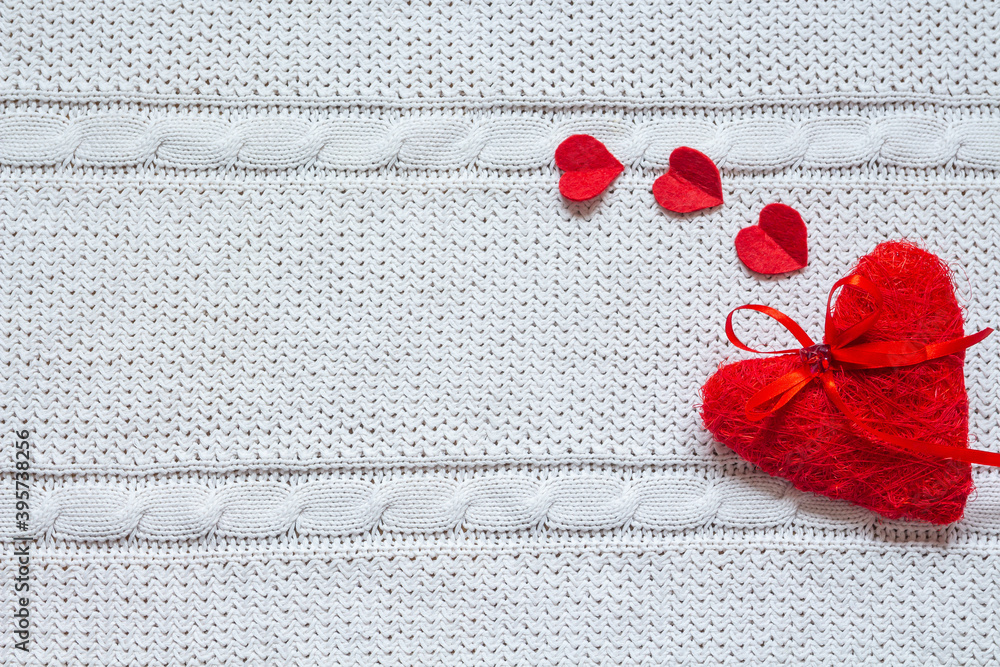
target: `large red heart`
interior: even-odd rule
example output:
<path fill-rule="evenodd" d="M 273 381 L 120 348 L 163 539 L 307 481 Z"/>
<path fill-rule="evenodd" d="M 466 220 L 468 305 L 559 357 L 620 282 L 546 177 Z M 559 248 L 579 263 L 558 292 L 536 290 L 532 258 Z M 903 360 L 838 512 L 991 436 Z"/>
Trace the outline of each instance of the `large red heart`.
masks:
<path fill-rule="evenodd" d="M 781 203 L 773 203 L 768 205 L 761 211 L 758 224 L 740 230 L 735 239 L 735 245 L 739 259 L 754 272 L 770 275 L 794 271 L 805 267 L 808 261 L 807 238 L 807 229 L 800 215 L 795 209 Z"/>
<path fill-rule="evenodd" d="M 970 463 L 916 454 L 870 437 L 829 401 L 819 383 L 810 383 L 788 403 L 761 421 L 751 421 L 744 412 L 749 399 L 771 382 L 803 364 L 798 354 L 746 360 L 722 366 L 702 388 L 702 419 L 716 439 L 768 473 L 788 479 L 799 489 L 857 503 L 892 519 L 917 519 L 945 525 L 961 518 L 972 484 Z M 964 352 L 904 367 L 837 372 L 836 383 L 844 402 L 876 424 L 890 425 L 899 437 L 967 448 L 968 405 L 963 372 Z M 884 303 L 881 316 L 857 343 L 908 340 L 925 345 L 963 337 L 963 317 L 956 300 L 948 268 L 939 258 L 906 242 L 886 242 L 861 259 L 853 272 L 871 280 L 882 292 Z M 858 290 L 847 286 L 841 293 L 831 314 L 836 330 L 844 330 L 873 312 L 871 302 Z"/>
<path fill-rule="evenodd" d="M 723 204 L 723 197 L 719 170 L 710 158 L 697 150 L 683 146 L 674 150 L 670 155 L 668 172 L 655 181 L 652 188 L 654 196 L 659 204 L 668 210 L 679 213 L 687 213 Z"/>
<path fill-rule="evenodd" d="M 565 172 L 560 179 L 559 188 L 562 195 L 568 199 L 575 201 L 582 201 L 593 198 L 605 190 L 610 183 L 623 171 L 624 167 L 601 142 L 590 135 L 571 135 L 556 148 L 555 159 L 557 167 Z"/>

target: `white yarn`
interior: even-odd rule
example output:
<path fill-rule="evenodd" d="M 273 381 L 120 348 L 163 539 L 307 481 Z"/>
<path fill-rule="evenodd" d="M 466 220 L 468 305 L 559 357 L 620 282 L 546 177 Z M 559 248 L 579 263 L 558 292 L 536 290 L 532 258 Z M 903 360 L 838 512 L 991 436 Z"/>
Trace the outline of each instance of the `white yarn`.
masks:
<path fill-rule="evenodd" d="M 804 2 L 318 3 L 29 3 L 6 1 L 0 25 L 0 220 L 4 428 L 32 431 L 32 649 L 26 657 L 2 636 L 0 664 L 101 665 L 984 664 L 998 661 L 995 573 L 1000 555 L 1000 470 L 980 469 L 964 520 L 950 527 L 885 521 L 859 507 L 800 492 L 744 463 L 705 434 L 698 416 L 699 388 L 721 362 L 740 357 L 723 335 L 724 314 L 741 303 L 769 303 L 818 333 L 829 286 L 881 240 L 917 239 L 954 267 L 969 331 L 999 324 L 1000 19 L 989 1 Z M 738 263 L 732 238 L 775 200 L 799 209 L 809 228 L 810 265 L 796 275 L 762 279 Z M 725 206 L 678 217 L 657 206 L 649 188 L 679 144 L 709 153 L 722 169 Z M 558 195 L 554 148 L 573 132 L 596 135 L 627 166 L 623 175 L 593 202 L 570 204 Z M 999 449 L 997 336 L 966 353 L 971 435 L 980 448 Z M 14 512 L 0 508 L 0 585 L 12 596 Z M 784 333 L 753 323 L 761 345 L 787 343 Z M 13 455 L 0 458 L 0 474 L 12 488 Z M 0 634 L 13 626 L 10 604 L 0 606 Z"/>
<path fill-rule="evenodd" d="M 621 111 L 600 114 L 578 113 L 564 120 L 552 112 L 410 112 L 394 118 L 375 118 L 337 111 L 313 111 L 276 114 L 243 111 L 237 119 L 229 113 L 202 111 L 140 113 L 130 110 L 87 112 L 71 117 L 50 112 L 10 112 L 0 119 L 0 162 L 20 166 L 170 167 L 180 169 L 243 169 L 266 170 L 295 168 L 373 170 L 388 166 L 398 169 L 502 169 L 516 172 L 550 166 L 555 148 L 567 135 L 583 131 L 599 137 L 623 160 L 638 169 L 666 169 L 670 153 L 679 145 L 696 144 L 722 168 L 738 172 L 796 168 L 836 169 L 867 166 L 984 168 L 999 169 L 1000 116 L 985 118 L 945 109 L 933 114 L 891 109 L 862 113 L 797 112 L 797 120 L 764 118 L 759 111 L 737 110 L 695 123 L 680 113 Z"/>

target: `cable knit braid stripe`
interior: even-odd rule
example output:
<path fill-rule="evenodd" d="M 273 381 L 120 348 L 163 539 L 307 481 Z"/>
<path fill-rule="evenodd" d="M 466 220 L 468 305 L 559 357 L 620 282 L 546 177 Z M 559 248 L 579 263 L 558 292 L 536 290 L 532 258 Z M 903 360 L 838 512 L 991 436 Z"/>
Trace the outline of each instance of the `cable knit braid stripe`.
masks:
<path fill-rule="evenodd" d="M 312 475 L 302 479 L 258 479 L 246 475 L 157 481 L 146 478 L 73 481 L 64 478 L 40 487 L 33 511 L 32 533 L 40 537 L 87 542 L 135 538 L 153 540 L 199 539 L 213 536 L 261 539 L 287 534 L 333 537 L 378 532 L 432 534 L 456 529 L 505 533 L 532 530 L 601 532 L 621 529 L 682 530 L 710 527 L 747 529 L 776 528 L 837 528 L 857 532 L 870 528 L 876 522 L 873 514 L 855 506 L 799 492 L 782 480 L 755 472 L 721 475 L 703 470 L 686 469 L 641 472 L 549 473 L 542 471 L 485 472 L 461 477 L 446 472 L 410 473 L 393 476 Z M 977 499 L 961 526 L 966 533 L 1000 534 L 1000 476 L 982 476 Z M 3 526 L 2 539 L 13 537 L 13 526 Z"/>
<path fill-rule="evenodd" d="M 671 150 L 685 144 L 707 153 L 721 168 L 733 171 L 773 171 L 787 168 L 836 169 L 870 165 L 927 169 L 947 165 L 969 169 L 1000 170 L 1000 116 L 952 110 L 924 111 L 895 110 L 866 114 L 801 113 L 797 121 L 740 111 L 709 118 L 673 113 L 651 115 L 610 113 L 588 116 L 545 113 L 483 112 L 353 114 L 250 111 L 245 113 L 108 111 L 80 109 L 69 113 L 10 110 L 0 113 L 0 164 L 12 166 L 155 167 L 191 170 L 218 169 L 280 170 L 298 168 L 370 170 L 388 167 L 406 170 L 444 170 L 464 168 L 527 170 L 550 167 L 555 146 L 568 135 L 581 132 L 597 136 L 625 163 L 641 169 L 665 169 Z"/>

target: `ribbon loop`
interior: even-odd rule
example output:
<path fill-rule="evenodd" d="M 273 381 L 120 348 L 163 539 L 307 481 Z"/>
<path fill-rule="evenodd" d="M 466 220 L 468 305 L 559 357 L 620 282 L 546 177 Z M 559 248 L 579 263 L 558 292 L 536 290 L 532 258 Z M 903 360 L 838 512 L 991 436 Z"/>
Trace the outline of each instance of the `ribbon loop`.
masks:
<path fill-rule="evenodd" d="M 774 351 L 766 351 L 756 350 L 747 346 L 737 337 L 732 324 L 733 316 L 738 310 L 750 310 L 762 313 L 774 319 L 784 326 L 805 348 L 814 345 L 812 340 L 800 326 L 788 316 L 776 309 L 758 304 L 749 304 L 740 306 L 732 310 L 727 317 L 726 324 L 726 331 L 728 339 L 737 347 L 745 351 L 761 354 L 785 354 L 797 352 L 796 348 Z"/>
<path fill-rule="evenodd" d="M 881 291 L 870 279 L 854 274 L 836 282 L 828 295 L 823 344 L 816 344 L 794 320 L 778 310 L 758 304 L 740 306 L 729 313 L 726 322 L 727 337 L 737 347 L 745 351 L 762 354 L 798 354 L 803 365 L 773 381 L 749 399 L 744 413 L 750 421 L 760 421 L 782 408 L 815 379 L 819 379 L 828 398 L 845 416 L 871 438 L 920 454 L 971 463 L 1000 467 L 1000 453 L 989 452 L 902 438 L 873 429 L 842 400 L 834 381 L 833 371 L 849 371 L 910 366 L 961 352 L 989 336 L 994 330 L 989 328 L 967 336 L 937 343 L 924 344 L 913 341 L 884 341 L 850 345 L 873 327 L 880 317 L 884 303 Z M 738 310 L 751 310 L 765 314 L 780 323 L 798 340 L 803 348 L 772 351 L 755 350 L 744 344 L 736 335 L 732 324 L 733 316 Z M 872 312 L 843 331 L 837 331 L 832 314 L 833 295 L 841 288 L 853 288 L 861 291 L 873 304 Z"/>
<path fill-rule="evenodd" d="M 840 347 L 852 342 L 870 329 L 879 319 L 883 305 L 883 300 L 881 292 L 873 282 L 861 275 L 851 275 L 836 282 L 829 293 L 825 321 L 824 342 L 836 347 Z M 861 290 L 871 299 L 875 306 L 872 313 L 842 332 L 837 332 L 833 320 L 832 300 L 835 293 L 840 287 L 851 287 Z"/>

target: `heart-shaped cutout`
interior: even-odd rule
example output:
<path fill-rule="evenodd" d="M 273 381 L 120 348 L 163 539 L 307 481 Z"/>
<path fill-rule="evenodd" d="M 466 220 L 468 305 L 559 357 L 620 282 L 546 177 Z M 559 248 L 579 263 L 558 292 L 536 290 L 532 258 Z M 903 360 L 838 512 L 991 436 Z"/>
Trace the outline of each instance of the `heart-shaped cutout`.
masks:
<path fill-rule="evenodd" d="M 655 198 L 660 205 L 668 210 L 679 213 L 687 213 L 723 204 L 723 197 L 720 173 L 714 162 L 707 155 L 688 147 L 679 147 L 670 154 L 668 171 L 654 182 L 652 190 Z"/>
<path fill-rule="evenodd" d="M 772 475 L 787 478 L 799 489 L 853 502 L 893 519 L 917 519 L 945 525 L 961 518 L 972 484 L 970 463 L 918 454 L 870 437 L 831 402 L 819 382 L 811 382 L 782 407 L 758 422 L 748 418 L 745 411 L 749 400 L 768 384 L 803 365 L 799 354 L 751 359 L 722 366 L 702 388 L 702 420 L 715 439 Z M 890 428 L 900 437 L 962 448 L 968 447 L 968 401 L 964 384 L 963 351 L 909 366 L 835 372 L 835 382 L 844 403 L 882 430 Z M 886 242 L 861 259 L 851 275 L 861 275 L 879 287 L 884 302 L 880 317 L 856 342 L 912 341 L 923 346 L 963 337 L 963 317 L 956 300 L 949 268 L 936 256 L 906 242 Z M 843 332 L 874 311 L 871 300 L 859 289 L 844 287 L 831 314 L 834 330 Z"/>
<path fill-rule="evenodd" d="M 808 261 L 807 238 L 807 229 L 800 214 L 794 209 L 781 203 L 773 203 L 764 207 L 760 214 L 758 225 L 741 229 L 734 240 L 738 256 L 747 267 L 758 273 L 770 275 L 794 271 L 805 267 Z"/>
<path fill-rule="evenodd" d="M 592 198 L 602 193 L 622 172 L 624 167 L 599 140 L 589 135 L 571 135 L 556 148 L 555 159 L 557 167 L 565 172 L 560 179 L 559 188 L 561 194 L 569 200 L 582 201 Z"/>

